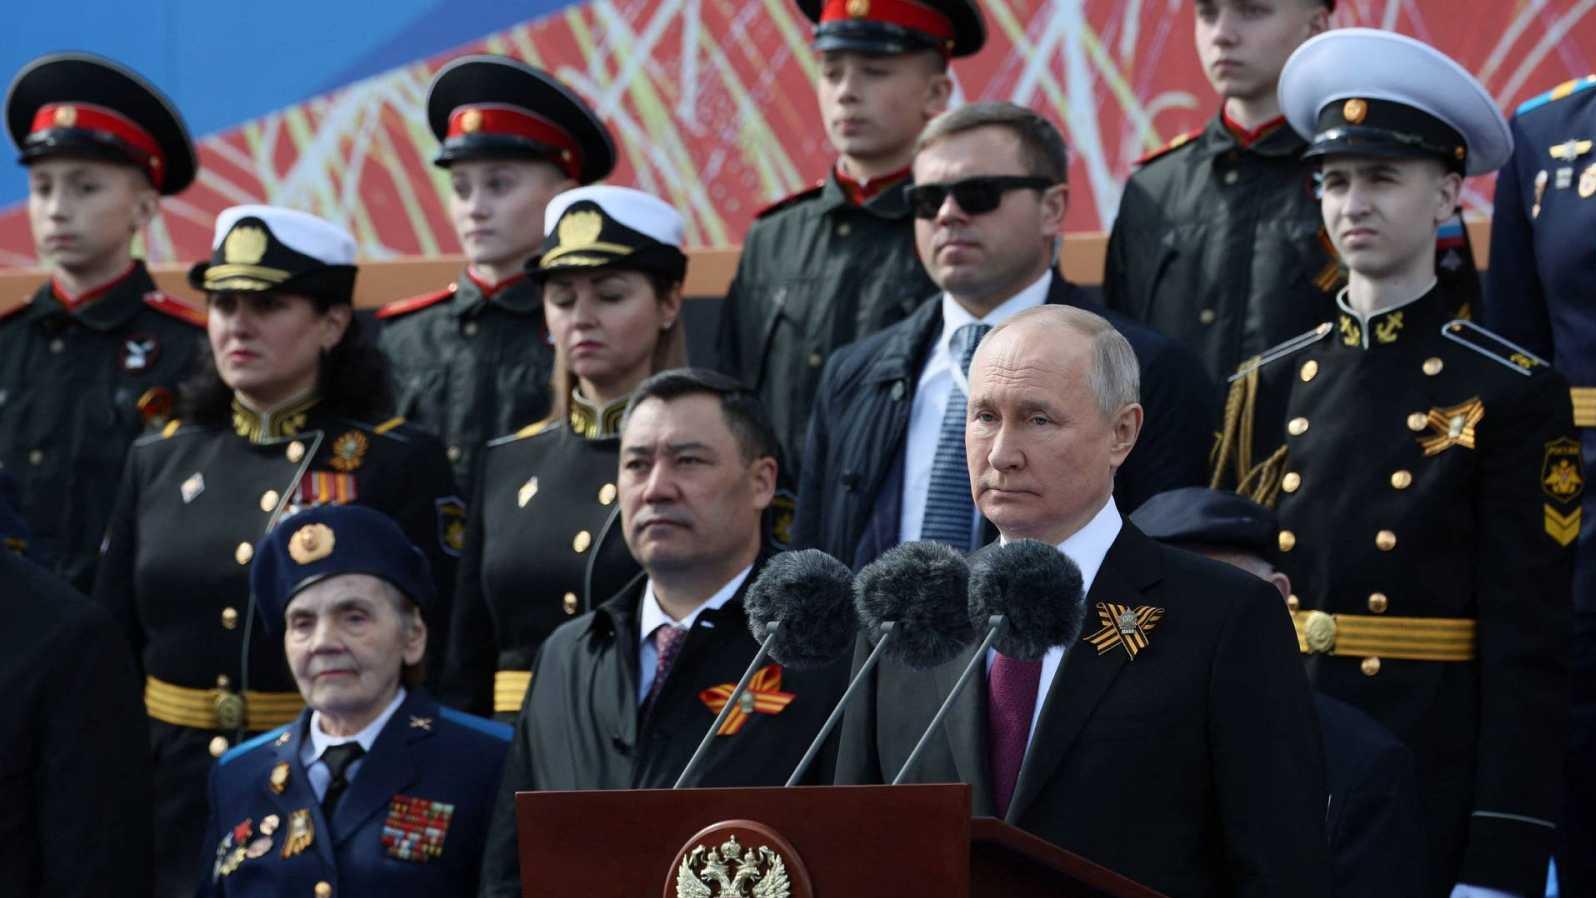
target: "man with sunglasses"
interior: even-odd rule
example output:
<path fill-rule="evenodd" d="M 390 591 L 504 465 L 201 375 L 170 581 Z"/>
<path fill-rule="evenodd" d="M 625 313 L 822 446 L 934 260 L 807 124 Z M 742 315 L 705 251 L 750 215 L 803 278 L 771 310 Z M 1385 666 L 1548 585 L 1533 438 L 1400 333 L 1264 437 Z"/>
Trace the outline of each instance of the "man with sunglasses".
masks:
<path fill-rule="evenodd" d="M 906 317 L 935 291 L 916 255 L 906 197 L 915 140 L 928 121 L 947 108 L 952 89 L 948 61 L 978 53 L 987 38 L 982 15 L 973 0 L 795 0 L 801 12 L 816 24 L 813 45 L 818 57 L 817 97 L 822 128 L 839 158 L 824 180 L 761 211 L 744 241 L 736 276 L 722 305 L 717 342 L 718 367 L 753 388 L 772 418 L 783 455 L 784 474 L 797 471 L 809 411 L 825 360 L 834 349 Z"/>
<path fill-rule="evenodd" d="M 801 473 L 795 544 L 823 549 L 857 568 L 900 542 L 930 538 L 967 550 L 991 540 L 993 533 L 973 506 L 963 450 L 967 366 L 982 335 L 1020 311 L 1044 304 L 1081 305 L 1077 289 L 1056 272 L 1056 245 L 1067 207 L 1067 150 L 1058 129 L 1034 111 L 1009 103 L 977 103 L 934 119 L 918 142 L 914 165 L 915 186 L 907 190 L 920 258 L 941 290 L 908 318 L 835 353 L 826 367 L 814 406 Z M 1147 422 L 1137 446 L 1116 476 L 1116 496 L 1123 507 L 1134 507 L 1160 490 L 1203 483 L 1214 408 L 1212 385 L 1191 353 L 1147 328 L 1110 313 L 1110 321 L 1130 342 L 1140 365 Z"/>

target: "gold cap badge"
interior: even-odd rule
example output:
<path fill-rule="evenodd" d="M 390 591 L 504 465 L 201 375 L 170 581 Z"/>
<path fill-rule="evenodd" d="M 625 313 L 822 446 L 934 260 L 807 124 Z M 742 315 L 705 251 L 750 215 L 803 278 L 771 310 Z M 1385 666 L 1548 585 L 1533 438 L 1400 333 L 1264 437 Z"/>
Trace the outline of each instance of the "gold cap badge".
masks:
<path fill-rule="evenodd" d="M 288 548 L 290 557 L 299 564 L 309 564 L 326 557 L 332 553 L 335 543 L 335 534 L 326 524 L 316 523 L 299 528 L 290 538 Z"/>
<path fill-rule="evenodd" d="M 69 105 L 65 105 L 58 108 L 54 111 L 53 120 L 53 124 L 59 127 L 69 128 L 74 126 L 77 120 L 77 111 L 75 107 Z"/>
<path fill-rule="evenodd" d="M 246 225 L 233 228 L 224 241 L 224 257 L 226 262 L 230 264 L 253 265 L 258 264 L 265 254 L 268 244 L 268 236 L 262 228 L 250 225 Z"/>
<path fill-rule="evenodd" d="M 481 128 L 483 117 L 482 113 L 476 109 L 469 109 L 462 114 L 460 121 L 460 127 L 463 132 L 468 133 L 476 132 Z"/>
<path fill-rule="evenodd" d="M 1361 99 L 1354 98 L 1346 101 L 1343 106 L 1342 111 L 1344 119 L 1349 123 L 1354 125 L 1362 123 L 1367 115 L 1368 107 L 1367 102 Z"/>
<path fill-rule="evenodd" d="M 598 212 L 587 210 L 569 212 L 560 221 L 557 228 L 560 250 L 576 249 L 595 243 L 602 230 L 603 218 Z"/>
<path fill-rule="evenodd" d="M 865 17 L 869 14 L 870 8 L 869 0 L 848 0 L 846 7 L 846 11 L 849 16 L 856 18 L 861 18 Z"/>

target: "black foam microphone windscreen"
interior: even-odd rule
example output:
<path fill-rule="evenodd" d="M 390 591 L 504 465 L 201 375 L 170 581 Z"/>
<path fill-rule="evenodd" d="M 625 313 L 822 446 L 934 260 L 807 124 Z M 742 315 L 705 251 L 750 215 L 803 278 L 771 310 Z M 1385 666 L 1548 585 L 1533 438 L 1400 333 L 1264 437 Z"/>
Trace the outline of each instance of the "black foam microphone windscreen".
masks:
<path fill-rule="evenodd" d="M 1082 573 L 1076 564 L 1054 546 L 1034 540 L 1017 540 L 983 550 L 975 557 L 970 570 L 967 616 L 972 626 L 984 629 L 993 615 L 1005 615 L 1006 623 L 992 645 L 1001 653 L 1016 660 L 1039 661 L 1052 646 L 1070 646 L 1081 634 L 1086 614 Z"/>
<path fill-rule="evenodd" d="M 945 544 L 930 542 L 912 542 L 893 547 L 859 572 L 854 582 L 855 607 L 872 640 L 879 640 L 883 622 L 894 622 L 896 632 L 888 654 L 917 671 L 935 667 L 955 657 L 974 637 L 968 613 L 969 568 L 962 554 Z"/>
<path fill-rule="evenodd" d="M 808 549 L 780 553 L 769 559 L 743 599 L 750 630 L 755 639 L 763 644 L 770 622 L 781 622 L 768 653 L 783 666 L 796 670 L 819 668 L 840 658 L 851 649 L 857 628 L 852 606 L 854 577 L 847 565 L 820 550 Z"/>

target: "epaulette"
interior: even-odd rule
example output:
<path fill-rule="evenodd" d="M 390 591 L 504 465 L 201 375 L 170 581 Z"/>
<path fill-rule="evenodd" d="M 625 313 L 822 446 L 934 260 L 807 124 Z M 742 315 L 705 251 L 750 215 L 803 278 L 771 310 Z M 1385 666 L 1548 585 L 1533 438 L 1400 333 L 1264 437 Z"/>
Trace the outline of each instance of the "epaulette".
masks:
<path fill-rule="evenodd" d="M 783 210 L 797 203 L 817 196 L 824 189 L 824 181 L 818 181 L 813 185 L 791 194 L 768 205 L 756 212 L 754 218 L 759 219 Z"/>
<path fill-rule="evenodd" d="M 290 724 L 285 724 L 240 743 L 222 755 L 217 761 L 217 766 L 223 766 L 266 743 L 274 741 L 288 732 Z"/>
<path fill-rule="evenodd" d="M 457 288 L 456 283 L 452 283 L 441 291 L 415 296 L 390 302 L 380 307 L 375 314 L 376 319 L 387 319 L 397 317 L 432 306 L 453 296 Z"/>
<path fill-rule="evenodd" d="M 1596 73 L 1564 82 L 1549 91 L 1522 103 L 1517 109 L 1515 114 L 1520 116 L 1555 101 L 1560 100 L 1590 88 L 1596 85 Z"/>
<path fill-rule="evenodd" d="M 1135 161 L 1135 165 L 1142 166 L 1190 143 L 1196 138 L 1202 134 L 1205 129 L 1199 128 L 1177 136 L 1164 146 L 1148 153 Z"/>
<path fill-rule="evenodd" d="M 372 428 L 373 432 L 379 434 L 385 434 L 406 423 L 406 419 L 402 416 L 398 416 L 389 419 L 379 424 Z"/>
<path fill-rule="evenodd" d="M 207 327 L 207 317 L 206 313 L 166 293 L 157 290 L 146 293 L 143 298 L 146 305 L 157 311 L 200 328 Z"/>
<path fill-rule="evenodd" d="M 450 708 L 440 707 L 439 714 L 445 719 L 453 723 L 507 743 L 511 740 L 514 730 L 507 724 L 463 713 Z"/>
<path fill-rule="evenodd" d="M 1241 364 L 1235 373 L 1228 378 L 1227 383 L 1234 383 L 1268 364 L 1296 353 L 1328 336 L 1333 331 L 1333 325 L 1329 322 L 1325 322 L 1308 331 L 1288 340 Z"/>
<path fill-rule="evenodd" d="M 1530 376 L 1537 370 L 1549 367 L 1549 363 L 1523 347 L 1469 320 L 1456 319 L 1443 326 L 1441 333 L 1446 339 L 1479 353 L 1520 374 Z"/>
<path fill-rule="evenodd" d="M 560 426 L 562 422 L 552 421 L 546 419 L 525 426 L 512 434 L 489 440 L 486 445 L 491 447 L 510 443 L 537 435 L 541 433 L 553 431 Z"/>
<path fill-rule="evenodd" d="M 161 430 L 142 434 L 134 440 L 133 445 L 138 446 L 165 441 L 179 435 L 184 435 L 203 432 L 206 428 L 191 428 L 184 431 L 181 420 L 173 419 L 165 424 Z"/>

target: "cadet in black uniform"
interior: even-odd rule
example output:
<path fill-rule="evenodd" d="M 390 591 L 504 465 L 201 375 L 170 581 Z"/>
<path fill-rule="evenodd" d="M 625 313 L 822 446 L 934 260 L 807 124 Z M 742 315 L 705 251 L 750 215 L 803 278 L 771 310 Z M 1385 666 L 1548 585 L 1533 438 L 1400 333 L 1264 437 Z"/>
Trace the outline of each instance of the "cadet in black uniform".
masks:
<path fill-rule="evenodd" d="M 1516 150 L 1497 180 L 1484 314 L 1485 325 L 1547 361 L 1571 382 L 1574 416 L 1586 471 L 1596 470 L 1596 306 L 1590 295 L 1596 264 L 1596 79 L 1594 75 L 1567 82 L 1519 107 L 1512 121 Z M 1583 502 L 1558 520 L 1559 539 L 1578 542 L 1575 570 L 1572 675 L 1573 686 L 1566 791 L 1557 866 L 1561 895 L 1596 895 L 1596 766 L 1590 762 L 1596 755 L 1596 523 L 1596 491 L 1586 491 L 1582 478 L 1557 482 L 1557 490 Z"/>
<path fill-rule="evenodd" d="M 34 528 L 33 555 L 86 593 L 91 588 L 96 558 L 128 447 L 149 423 L 165 424 L 178 383 L 188 374 L 202 345 L 203 313 L 161 292 L 131 251 L 132 238 L 158 213 L 158 196 L 178 194 L 192 182 L 196 169 L 195 150 L 179 114 L 164 96 L 134 73 L 108 60 L 75 53 L 46 55 L 28 64 L 11 84 L 5 105 L 8 129 L 29 171 L 29 219 L 41 261 L 50 267 L 52 278 L 25 303 L 0 314 L 0 464 L 20 481 L 21 509 Z"/>
<path fill-rule="evenodd" d="M 946 109 L 953 85 L 947 73 L 948 59 L 973 55 L 985 44 L 984 18 L 973 0 L 941 0 L 846 3 L 841 0 L 798 0 L 799 9 L 817 24 L 813 46 L 819 56 L 818 96 L 820 124 L 840 158 L 823 181 L 760 212 L 744 242 L 736 275 L 722 306 L 718 337 L 719 368 L 754 388 L 771 416 L 783 452 L 784 478 L 796 484 L 810 411 L 826 359 L 835 348 L 871 334 L 906 317 L 937 291 L 918 259 L 906 194 L 916 138 L 927 122 Z"/>
<path fill-rule="evenodd" d="M 550 409 L 549 382 L 554 352 L 545 327 L 538 287 L 523 268 L 542 243 L 545 205 L 558 192 L 605 178 L 615 166 L 615 151 L 609 130 L 580 98 L 549 74 L 507 57 L 483 55 L 461 58 L 446 65 L 433 80 L 427 100 L 428 121 L 442 147 L 434 163 L 447 171 L 450 184 L 449 210 L 468 265 L 455 282 L 444 289 L 388 304 L 375 313 L 384 323 L 379 343 L 391 362 L 398 390 L 398 412 L 418 427 L 441 436 L 463 492 L 470 495 L 470 478 L 483 442 L 546 415 Z"/>
<path fill-rule="evenodd" d="M 283 660 L 282 646 L 264 638 L 251 612 L 248 572 L 256 541 L 284 514 L 309 505 L 358 503 L 381 509 L 400 522 L 412 542 L 428 550 L 441 596 L 450 595 L 465 515 L 440 443 L 388 414 L 387 374 L 381 353 L 362 335 L 352 313 L 354 241 L 344 230 L 306 213 L 266 206 L 239 206 L 220 214 L 212 259 L 190 271 L 191 284 L 209 294 L 210 367 L 184 388 L 182 416 L 132 448 L 98 572 L 95 596 L 121 624 L 142 664 L 155 763 L 157 896 L 191 895 L 205 812 L 205 777 L 211 764 L 239 733 L 270 729 L 296 717 L 303 704 Z M 448 621 L 446 599 L 439 604 L 438 621 Z"/>
<path fill-rule="evenodd" d="M 1316 687 L 1369 713 L 1405 741 L 1416 756 L 1432 861 L 1430 881 L 1440 895 L 1540 895 L 1558 815 L 1567 689 L 1567 634 L 1572 553 L 1557 523 L 1578 507 L 1562 487 L 1580 477 L 1566 381 L 1543 363 L 1479 326 L 1450 318 L 1434 269 L 1435 231 L 1453 213 L 1464 175 L 1488 174 L 1509 158 L 1512 136 L 1488 93 L 1462 67 L 1423 43 L 1387 32 L 1348 28 L 1305 43 L 1287 64 L 1281 79 L 1282 108 L 1322 165 L 1324 221 L 1351 273 L 1336 318 L 1262 357 L 1291 376 L 1284 435 L 1243 409 L 1250 374 L 1236 382 L 1219 473 L 1231 477 L 1230 452 L 1256 428 L 1261 464 L 1240 474 L 1248 493 L 1278 505 L 1280 566 L 1295 586 L 1299 638 Z"/>
<path fill-rule="evenodd" d="M 547 207 L 547 239 L 532 275 L 542 284 L 545 313 L 556 346 L 555 405 L 550 417 L 488 444 L 482 459 L 460 575 L 448 669 L 444 681 L 446 700 L 468 711 L 512 717 L 520 709 L 537 649 L 554 628 L 619 590 L 638 573 L 619 531 L 616 480 L 620 418 L 631 392 L 648 374 L 682 364 L 685 354 L 680 312 L 687 260 L 680 248 L 684 225 L 679 214 L 656 197 L 628 188 L 591 185 L 561 194 Z"/>

